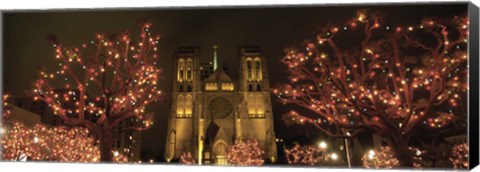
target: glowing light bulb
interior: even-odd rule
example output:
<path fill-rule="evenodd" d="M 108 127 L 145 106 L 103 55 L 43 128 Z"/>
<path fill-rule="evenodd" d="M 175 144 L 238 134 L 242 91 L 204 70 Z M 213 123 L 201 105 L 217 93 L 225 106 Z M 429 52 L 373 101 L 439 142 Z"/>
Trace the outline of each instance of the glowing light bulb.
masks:
<path fill-rule="evenodd" d="M 368 157 L 370 160 L 374 158 L 375 154 L 375 151 L 374 150 L 370 150 L 369 153 Z"/>
<path fill-rule="evenodd" d="M 323 141 L 319 143 L 319 147 L 323 149 L 327 148 L 327 144 Z"/>
<path fill-rule="evenodd" d="M 337 160 L 338 159 L 338 155 L 336 153 L 332 153 L 331 156 L 331 157 L 333 160 Z"/>

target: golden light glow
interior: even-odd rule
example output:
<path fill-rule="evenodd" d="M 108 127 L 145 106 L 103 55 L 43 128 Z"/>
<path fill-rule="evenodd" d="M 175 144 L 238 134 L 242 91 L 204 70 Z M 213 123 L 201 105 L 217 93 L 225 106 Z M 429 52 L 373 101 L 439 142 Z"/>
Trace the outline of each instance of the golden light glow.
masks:
<path fill-rule="evenodd" d="M 190 117 L 192 116 L 193 104 L 193 96 L 191 95 L 186 95 L 185 104 L 185 115 L 186 117 Z"/>
<path fill-rule="evenodd" d="M 208 91 L 217 91 L 218 89 L 218 84 L 216 83 L 206 83 L 205 86 L 205 90 Z"/>
<path fill-rule="evenodd" d="M 222 83 L 221 86 L 221 90 L 224 91 L 233 91 L 234 89 L 234 84 L 232 83 Z"/>
<path fill-rule="evenodd" d="M 177 69 L 178 67 L 177 76 L 177 81 L 179 82 L 183 82 L 183 81 L 185 77 L 185 60 L 182 58 L 181 57 L 178 61 Z"/>
<path fill-rule="evenodd" d="M 262 81 L 262 71 L 261 58 L 259 57 L 255 57 L 254 64 L 254 77 L 251 79 L 258 81 Z"/>
<path fill-rule="evenodd" d="M 251 94 L 247 95 L 247 112 L 248 110 L 249 117 L 261 117 L 259 118 L 265 117 L 265 108 L 266 110 L 265 104 L 265 100 L 263 95 L 261 94 Z"/>
<path fill-rule="evenodd" d="M 177 112 L 177 117 L 183 117 L 183 116 L 185 113 L 185 96 L 183 95 L 178 95 L 177 98 L 176 102 L 177 107 L 176 114 Z"/>
<path fill-rule="evenodd" d="M 176 109 L 177 117 L 181 117 L 179 118 L 186 117 L 191 117 L 193 112 L 193 96 L 190 94 L 181 94 L 177 96 L 176 105 Z"/>

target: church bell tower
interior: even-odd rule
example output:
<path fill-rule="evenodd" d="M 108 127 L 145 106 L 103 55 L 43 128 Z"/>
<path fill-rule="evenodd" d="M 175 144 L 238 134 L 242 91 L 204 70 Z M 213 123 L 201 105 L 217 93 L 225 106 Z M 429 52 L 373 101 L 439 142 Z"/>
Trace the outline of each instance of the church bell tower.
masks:
<path fill-rule="evenodd" d="M 168 162 L 179 156 L 181 152 L 190 151 L 195 145 L 192 141 L 194 136 L 195 114 L 195 101 L 200 91 L 200 76 L 198 75 L 200 51 L 199 47 L 180 47 L 174 52 L 173 65 L 174 77 L 172 77 L 172 98 L 171 111 L 168 118 L 169 122 L 168 125 L 166 149 L 165 157 Z"/>

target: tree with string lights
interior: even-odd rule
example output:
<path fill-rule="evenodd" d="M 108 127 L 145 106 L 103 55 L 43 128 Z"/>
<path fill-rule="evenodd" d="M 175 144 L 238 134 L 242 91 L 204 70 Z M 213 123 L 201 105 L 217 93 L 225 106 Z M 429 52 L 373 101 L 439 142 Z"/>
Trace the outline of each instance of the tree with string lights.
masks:
<path fill-rule="evenodd" d="M 465 141 L 464 143 L 460 143 L 453 146 L 449 159 L 455 169 L 468 169 L 469 165 L 468 158 L 469 152 L 469 148 L 467 143 Z"/>
<path fill-rule="evenodd" d="M 118 151 L 114 151 L 113 154 L 113 162 L 118 163 L 128 163 L 129 161 L 128 157 L 123 154 L 119 153 Z"/>
<path fill-rule="evenodd" d="M 361 159 L 365 168 L 377 168 L 375 169 L 384 168 L 388 169 L 392 168 L 395 168 L 400 166 L 399 161 L 395 156 L 393 152 L 391 147 L 387 146 L 381 146 L 383 147 L 376 148 L 367 152 L 363 155 Z M 424 157 L 426 153 L 426 151 L 420 149 L 415 147 L 409 147 L 409 151 L 413 156 L 413 167 L 416 168 L 421 168 L 425 167 Z"/>
<path fill-rule="evenodd" d="M 132 40 L 130 33 L 126 32 L 109 36 L 102 34 L 97 34 L 95 39 L 79 48 L 68 48 L 59 43 L 54 36 L 48 37 L 55 51 L 55 57 L 59 62 L 57 71 L 50 72 L 45 69 L 40 71 L 39 79 L 34 84 L 34 89 L 29 91 L 36 101 L 46 102 L 53 111 L 55 115 L 59 116 L 66 125 L 75 126 L 82 126 L 88 129 L 100 140 L 101 161 L 112 161 L 112 145 L 116 134 L 130 130 L 142 131 L 150 127 L 153 123 L 153 115 L 145 112 L 145 107 L 152 102 L 163 99 L 162 91 L 158 87 L 158 80 L 162 71 L 157 67 L 157 46 L 160 36 L 154 36 L 150 31 L 151 23 L 142 24 L 138 43 Z M 114 132 L 121 123 L 128 120 L 133 121 L 133 124 L 118 132 Z M 59 84 L 63 83 L 63 88 Z"/>
<path fill-rule="evenodd" d="M 7 102 L 9 97 L 11 96 L 9 94 L 5 94 L 3 95 L 2 104 L 2 122 L 5 123 L 5 122 L 9 117 L 11 113 L 11 108 L 8 102 Z"/>
<path fill-rule="evenodd" d="M 258 141 L 255 139 L 250 139 L 248 140 L 236 140 L 234 144 L 229 147 L 228 152 L 227 159 L 229 164 L 243 166 L 259 166 L 263 164 L 264 163 L 264 159 L 263 158 L 264 152 L 260 147 Z"/>
<path fill-rule="evenodd" d="M 413 167 L 413 156 L 409 148 L 411 138 L 422 125 L 434 128 L 440 128 L 450 124 L 455 118 L 458 110 L 464 108 L 463 98 L 467 90 L 467 59 L 468 17 L 456 16 L 448 19 L 426 18 L 416 25 L 390 26 L 384 23 L 385 19 L 382 15 L 364 10 L 359 10 L 355 18 L 341 24 L 328 24 L 320 28 L 315 40 L 308 40 L 299 48 L 286 48 L 286 54 L 282 61 L 287 67 L 290 83 L 277 85 L 273 92 L 281 103 L 297 105 L 306 110 L 286 113 L 282 119 L 288 123 L 311 124 L 331 137 L 344 138 L 352 138 L 361 132 L 367 131 L 382 136 L 391 148 L 401 167 Z"/>
<path fill-rule="evenodd" d="M 32 128 L 29 128 L 20 123 L 14 123 L 10 130 L 3 135 L 1 140 L 2 150 L 2 159 L 12 161 L 18 161 L 28 159 L 39 161 L 79 162 L 98 162 L 100 159 L 100 152 L 98 146 L 95 145 L 95 140 L 89 133 L 87 129 L 78 127 L 69 129 L 63 126 L 59 127 L 52 127 L 52 128 L 39 124 Z"/>
<path fill-rule="evenodd" d="M 365 168 L 377 168 L 375 169 L 384 168 L 388 169 L 392 168 L 397 167 L 399 166 L 399 162 L 397 158 L 394 155 L 391 148 L 387 146 L 382 146 L 384 147 L 376 148 L 375 150 L 371 150 L 363 155 L 362 157 L 363 165 Z"/>
<path fill-rule="evenodd" d="M 299 144 L 295 144 L 292 148 L 288 149 L 284 149 L 285 154 L 288 162 L 289 164 L 302 165 L 323 165 L 328 164 L 332 161 L 331 154 L 327 153 L 325 148 L 320 148 L 322 147 L 308 145 L 304 146 L 300 146 Z"/>
<path fill-rule="evenodd" d="M 180 159 L 180 163 L 188 165 L 192 165 L 196 164 L 196 160 L 193 157 L 191 153 L 192 152 L 185 152 L 181 154 Z"/>

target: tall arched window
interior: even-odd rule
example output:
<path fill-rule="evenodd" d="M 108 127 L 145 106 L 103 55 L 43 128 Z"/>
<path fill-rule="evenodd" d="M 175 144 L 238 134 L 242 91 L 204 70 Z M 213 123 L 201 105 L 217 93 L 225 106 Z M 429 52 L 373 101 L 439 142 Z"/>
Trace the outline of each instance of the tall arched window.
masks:
<path fill-rule="evenodd" d="M 177 117 L 183 117 L 185 113 L 184 111 L 185 105 L 185 97 L 182 95 L 178 95 L 176 102 L 177 108 Z"/>
<path fill-rule="evenodd" d="M 264 96 L 260 94 L 257 94 L 255 97 L 255 106 L 256 104 L 255 110 L 258 118 L 259 117 L 264 117 L 265 111 Z"/>
<path fill-rule="evenodd" d="M 255 70 L 254 74 L 255 72 L 254 76 L 255 74 L 254 78 L 258 81 L 261 81 L 262 79 L 262 70 L 260 57 L 259 59 L 258 56 L 255 60 L 255 69 L 254 72 Z"/>
<path fill-rule="evenodd" d="M 187 72 L 186 73 L 186 77 L 185 77 L 188 82 L 190 82 L 193 78 L 193 60 L 190 58 L 187 59 L 186 68 Z"/>
<path fill-rule="evenodd" d="M 249 116 L 254 116 L 256 114 L 255 103 L 255 98 L 253 94 L 249 94 L 247 97 L 247 109 Z"/>
<path fill-rule="evenodd" d="M 184 78 L 184 76 L 185 62 L 183 58 L 180 58 L 178 62 L 177 69 L 178 67 L 177 80 L 179 82 L 183 82 Z"/>
<path fill-rule="evenodd" d="M 252 71 L 253 70 L 252 61 L 250 58 L 247 58 L 246 62 L 247 72 L 247 80 L 249 81 L 253 80 L 253 76 Z"/>
<path fill-rule="evenodd" d="M 192 95 L 187 95 L 185 101 L 185 117 L 190 117 L 192 116 L 193 106 L 193 99 Z"/>
<path fill-rule="evenodd" d="M 189 83 L 192 79 L 192 72 L 190 67 L 188 67 L 187 70 L 187 80 Z"/>

